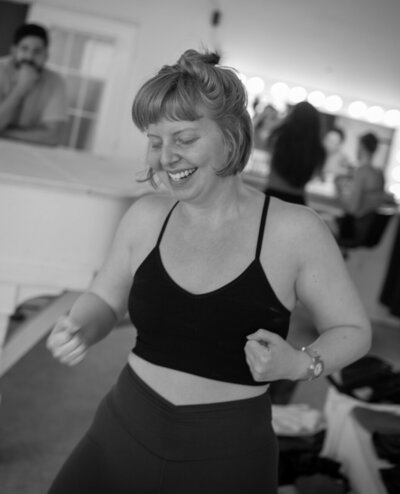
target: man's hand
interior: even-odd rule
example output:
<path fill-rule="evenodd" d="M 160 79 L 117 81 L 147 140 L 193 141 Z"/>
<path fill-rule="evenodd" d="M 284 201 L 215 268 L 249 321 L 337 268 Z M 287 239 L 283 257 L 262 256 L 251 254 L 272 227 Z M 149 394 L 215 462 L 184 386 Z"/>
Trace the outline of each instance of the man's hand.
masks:
<path fill-rule="evenodd" d="M 26 94 L 33 88 L 40 76 L 39 71 L 33 66 L 24 62 L 20 67 L 17 72 L 15 87 L 14 89 L 22 96 Z"/>

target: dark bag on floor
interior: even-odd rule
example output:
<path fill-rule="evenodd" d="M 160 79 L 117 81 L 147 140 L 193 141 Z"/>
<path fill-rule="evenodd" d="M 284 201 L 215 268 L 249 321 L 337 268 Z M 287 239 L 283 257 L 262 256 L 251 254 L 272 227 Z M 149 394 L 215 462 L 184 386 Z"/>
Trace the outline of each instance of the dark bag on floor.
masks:
<path fill-rule="evenodd" d="M 380 469 L 380 474 L 388 494 L 399 494 L 400 490 L 400 466 L 393 467 Z"/>
<path fill-rule="evenodd" d="M 345 494 L 349 492 L 347 484 L 340 479 L 336 479 L 330 476 L 322 474 L 316 474 L 309 476 L 303 476 L 297 479 L 295 483 L 297 494 Z"/>
<path fill-rule="evenodd" d="M 400 434 L 386 434 L 378 432 L 374 432 L 372 435 L 372 439 L 375 450 L 378 457 L 386 460 L 396 465 L 397 463 L 400 467 Z"/>
<path fill-rule="evenodd" d="M 340 494 L 348 492 L 348 481 L 340 472 L 341 464 L 333 460 L 319 456 L 322 449 L 325 433 L 325 429 L 312 435 L 298 436 L 278 436 L 279 452 L 279 485 L 297 485 L 297 479 L 302 484 L 308 485 L 314 482 L 316 486 L 322 481 L 333 486 L 342 490 L 331 491 Z M 330 492 L 327 488 L 323 494 L 328 494 Z"/>
<path fill-rule="evenodd" d="M 341 392 L 348 395 L 366 402 L 375 403 L 400 403 L 400 373 L 394 371 L 391 364 L 376 356 L 368 355 L 343 368 L 340 373 L 340 381 L 332 376 L 328 376 L 328 380 Z"/>

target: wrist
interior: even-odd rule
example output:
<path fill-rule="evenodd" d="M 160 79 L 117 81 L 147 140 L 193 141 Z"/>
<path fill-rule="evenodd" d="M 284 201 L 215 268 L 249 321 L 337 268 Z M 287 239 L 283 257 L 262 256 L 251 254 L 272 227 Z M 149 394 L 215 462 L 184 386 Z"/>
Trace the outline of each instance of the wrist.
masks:
<path fill-rule="evenodd" d="M 324 362 L 319 352 L 314 349 L 310 347 L 302 347 L 300 351 L 304 356 L 307 360 L 308 364 L 305 371 L 303 367 L 303 372 L 300 378 L 302 380 L 306 380 L 310 381 L 315 379 L 323 375 L 324 369 Z"/>
<path fill-rule="evenodd" d="M 307 380 L 308 378 L 309 367 L 311 362 L 309 355 L 300 349 L 298 349 L 297 352 L 297 358 L 296 363 L 295 374 L 293 380 L 297 380 L 302 381 Z"/>

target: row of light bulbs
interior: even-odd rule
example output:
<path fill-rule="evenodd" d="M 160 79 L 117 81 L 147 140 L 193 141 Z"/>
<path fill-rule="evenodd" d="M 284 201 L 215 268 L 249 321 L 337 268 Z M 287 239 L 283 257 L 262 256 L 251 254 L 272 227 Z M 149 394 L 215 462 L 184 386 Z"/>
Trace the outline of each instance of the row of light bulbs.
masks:
<path fill-rule="evenodd" d="M 368 105 L 364 101 L 358 100 L 350 101 L 346 107 L 343 98 L 336 94 L 326 94 L 320 90 L 315 90 L 307 91 L 304 87 L 299 85 L 291 86 L 284 82 L 275 82 L 269 88 L 269 92 L 266 91 L 265 83 L 263 79 L 257 76 L 248 78 L 244 75 L 240 73 L 240 77 L 248 92 L 250 100 L 258 98 L 262 101 L 271 102 L 277 106 L 281 106 L 285 107 L 287 103 L 294 104 L 298 103 L 302 101 L 307 101 L 320 110 L 324 110 L 330 113 L 346 113 L 349 117 L 387 126 L 400 129 L 400 111 L 397 109 L 385 109 L 379 105 Z M 395 155 L 395 165 L 390 169 L 391 181 L 389 188 L 400 204 L 400 148 Z"/>
<path fill-rule="evenodd" d="M 345 104 L 342 98 L 336 94 L 327 95 L 320 90 L 315 90 L 307 91 L 304 87 L 299 85 L 290 87 L 286 82 L 276 82 L 269 87 L 269 95 L 272 101 L 295 104 L 307 100 L 315 107 L 326 111 L 332 113 L 343 111 Z M 358 100 L 354 100 L 348 104 L 346 109 L 349 116 L 358 119 L 363 119 L 370 122 L 385 125 L 389 127 L 400 127 L 400 111 L 397 109 L 385 109 L 378 105 L 367 105 L 364 101 Z M 263 79 L 259 77 L 246 78 L 243 74 L 240 76 L 251 98 L 265 94 L 265 83 Z"/>

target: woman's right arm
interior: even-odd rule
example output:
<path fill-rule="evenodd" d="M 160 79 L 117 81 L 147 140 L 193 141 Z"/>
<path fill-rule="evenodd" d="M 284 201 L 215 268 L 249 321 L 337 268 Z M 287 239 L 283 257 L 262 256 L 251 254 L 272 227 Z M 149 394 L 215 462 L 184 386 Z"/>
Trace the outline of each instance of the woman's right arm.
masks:
<path fill-rule="evenodd" d="M 127 302 L 132 276 L 131 253 L 134 240 L 132 232 L 137 231 L 135 222 L 136 212 L 135 204 L 124 216 L 117 230 L 109 252 L 102 267 L 87 290 L 76 300 L 67 316 L 61 317 L 56 323 L 47 340 L 47 346 L 50 351 L 59 361 L 68 365 L 74 365 L 80 362 L 85 356 L 89 347 L 107 336 L 121 318 L 125 315 L 127 308 Z"/>

